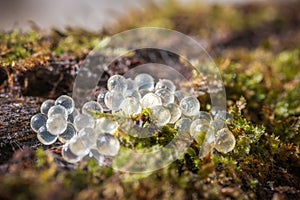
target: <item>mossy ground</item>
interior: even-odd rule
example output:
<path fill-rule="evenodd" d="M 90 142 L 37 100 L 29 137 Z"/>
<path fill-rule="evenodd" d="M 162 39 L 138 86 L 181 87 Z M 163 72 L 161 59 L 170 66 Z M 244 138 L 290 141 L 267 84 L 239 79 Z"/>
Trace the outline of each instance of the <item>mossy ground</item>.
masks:
<path fill-rule="evenodd" d="M 150 4 L 147 12 L 134 11 L 117 26 L 111 33 L 131 28 L 150 25 L 171 28 L 193 36 L 202 38 L 220 70 L 226 89 L 228 109 L 234 118 L 228 126 L 237 139 L 236 148 L 226 155 L 216 152 L 200 161 L 198 157 L 199 147 L 194 142 L 183 158 L 162 169 L 150 174 L 139 175 L 116 172 L 109 167 L 100 167 L 91 159 L 77 166 L 69 165 L 61 160 L 55 149 L 45 150 L 36 150 L 36 139 L 32 136 L 29 144 L 17 137 L 27 137 L 34 135 L 30 130 L 28 122 L 14 124 L 20 129 L 12 129 L 8 120 L 15 118 L 16 100 L 25 106 L 27 113 L 36 112 L 40 101 L 47 97 L 54 97 L 64 93 L 71 93 L 76 67 L 108 32 L 91 33 L 83 30 L 54 31 L 50 33 L 43 33 L 40 29 L 25 33 L 18 30 L 0 34 L 0 69 L 1 98 L 10 98 L 3 102 L 2 108 L 11 109 L 11 113 L 1 113 L 1 151 L 11 151 L 11 138 L 5 134 L 10 133 L 16 136 L 12 139 L 21 149 L 11 158 L 10 154 L 1 153 L 0 182 L 0 199 L 70 199 L 204 199 L 300 199 L 299 155 L 300 133 L 300 25 L 299 3 L 265 5 L 229 6 L 210 6 L 204 5 L 180 6 L 172 0 L 163 9 Z M 112 66 L 112 70 L 123 70 L 131 68 L 145 61 L 142 53 L 119 61 Z M 167 133 L 173 129 L 166 128 L 160 137 L 158 144 L 165 144 L 168 140 Z M 27 103 L 29 96 L 42 97 L 32 99 L 37 104 L 31 104 L 34 110 L 28 111 Z M 41 86 L 36 88 L 36 84 Z"/>

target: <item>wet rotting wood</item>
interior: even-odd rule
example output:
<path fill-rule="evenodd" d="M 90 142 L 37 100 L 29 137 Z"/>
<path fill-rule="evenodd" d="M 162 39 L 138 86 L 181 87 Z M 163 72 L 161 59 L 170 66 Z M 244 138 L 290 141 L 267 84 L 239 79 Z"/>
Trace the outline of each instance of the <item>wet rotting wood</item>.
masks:
<path fill-rule="evenodd" d="M 38 112 L 39 106 L 43 99 L 39 98 L 31 97 L 15 97 L 10 95 L 2 94 L 0 96 L 0 164 L 5 162 L 10 159 L 13 153 L 17 150 L 22 149 L 26 146 L 33 148 L 40 146 L 40 144 L 36 138 L 36 133 L 33 132 L 30 127 L 30 120 L 31 116 Z"/>

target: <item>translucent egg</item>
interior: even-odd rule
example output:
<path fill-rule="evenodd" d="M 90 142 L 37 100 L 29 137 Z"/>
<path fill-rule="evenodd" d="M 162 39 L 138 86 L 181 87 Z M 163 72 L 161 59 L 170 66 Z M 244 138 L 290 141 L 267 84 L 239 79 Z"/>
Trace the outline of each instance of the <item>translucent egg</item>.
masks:
<path fill-rule="evenodd" d="M 72 113 L 68 115 L 67 121 L 73 123 L 74 121 L 75 115 L 76 117 L 79 113 L 78 109 L 74 108 L 73 112 Z"/>
<path fill-rule="evenodd" d="M 99 119 L 97 119 L 96 124 L 96 132 L 99 133 L 108 133 L 112 134 L 117 130 L 118 126 L 118 122 L 112 120 L 108 118 L 103 117 Z"/>
<path fill-rule="evenodd" d="M 40 109 L 41 113 L 47 115 L 50 108 L 55 105 L 55 101 L 51 99 L 47 99 L 49 100 L 44 101 L 41 106 Z"/>
<path fill-rule="evenodd" d="M 86 146 L 79 136 L 76 136 L 72 138 L 69 142 L 69 146 L 70 152 L 77 156 L 82 156 L 80 157 L 86 156 L 89 152 L 89 148 L 86 147 Z"/>
<path fill-rule="evenodd" d="M 197 99 L 197 98 L 190 96 L 186 97 L 185 97 L 181 100 L 180 104 L 181 110 L 182 108 L 182 113 L 187 116 L 191 116 L 195 115 L 199 112 L 200 108 L 200 104 L 198 100 Z"/>
<path fill-rule="evenodd" d="M 236 142 L 235 138 L 231 131 L 227 128 L 220 129 L 222 130 L 217 131 L 215 138 L 215 149 L 220 152 L 223 153 L 227 153 L 233 150 L 235 146 Z"/>
<path fill-rule="evenodd" d="M 212 119 L 212 116 L 207 112 L 203 111 L 199 111 L 194 117 L 194 119 L 204 119 L 208 121 L 209 123 Z"/>
<path fill-rule="evenodd" d="M 203 158 L 213 151 L 214 143 L 209 143 L 208 140 L 204 139 L 204 140 L 200 148 L 199 153 L 199 158 Z"/>
<path fill-rule="evenodd" d="M 186 93 L 182 91 L 178 90 L 174 92 L 174 102 L 179 105 L 182 99 L 187 96 L 187 93 Z"/>
<path fill-rule="evenodd" d="M 74 118 L 72 114 L 69 114 L 67 120 L 67 122 L 69 122 L 73 123 L 74 122 Z"/>
<path fill-rule="evenodd" d="M 140 93 L 142 99 L 146 94 L 148 94 L 149 92 L 151 92 L 145 89 L 138 90 L 139 94 Z"/>
<path fill-rule="evenodd" d="M 126 80 L 123 76 L 119 75 L 114 75 L 110 77 L 107 82 L 107 87 L 109 91 L 115 91 L 119 92 L 123 94 L 126 90 L 127 88 L 127 84 Z"/>
<path fill-rule="evenodd" d="M 163 89 L 159 89 L 155 91 L 155 94 L 159 96 L 161 99 L 163 105 L 165 105 L 169 103 L 173 103 L 174 101 L 174 95 L 167 89 L 161 88 Z"/>
<path fill-rule="evenodd" d="M 64 117 L 66 119 L 68 118 L 68 114 L 67 110 L 62 106 L 60 105 L 56 105 L 52 107 L 51 107 L 48 112 L 48 118 L 50 118 L 56 115 L 60 115 Z"/>
<path fill-rule="evenodd" d="M 73 112 L 70 114 L 73 115 L 74 119 L 75 117 L 76 116 L 81 113 L 79 111 L 77 108 L 74 108 Z"/>
<path fill-rule="evenodd" d="M 173 103 L 170 103 L 166 105 L 166 108 L 170 110 L 169 111 L 171 115 L 171 117 L 169 123 L 174 123 L 180 118 L 182 113 L 180 108 L 177 104 Z"/>
<path fill-rule="evenodd" d="M 129 132 L 132 128 L 133 127 L 135 126 L 135 121 L 134 121 L 130 118 L 124 118 L 122 122 L 120 122 L 119 127 L 118 127 L 121 131 L 125 133 Z"/>
<path fill-rule="evenodd" d="M 120 108 L 124 111 L 127 116 L 131 116 L 141 113 L 142 109 L 141 105 L 137 99 L 133 97 L 128 97 L 124 99 L 121 104 Z"/>
<path fill-rule="evenodd" d="M 70 97 L 66 95 L 61 95 L 63 96 L 58 97 L 55 102 L 55 105 L 59 105 L 63 106 L 66 110 L 68 115 L 72 113 L 74 109 L 75 105 L 74 100 Z"/>
<path fill-rule="evenodd" d="M 211 112 L 212 116 L 216 116 L 217 113 L 223 110 L 222 108 L 218 106 L 215 106 L 211 108 Z"/>
<path fill-rule="evenodd" d="M 215 141 L 216 129 L 215 131 L 214 127 L 210 126 L 209 127 L 206 131 L 205 142 L 209 143 L 210 144 L 214 145 Z"/>
<path fill-rule="evenodd" d="M 55 115 L 49 118 L 48 119 L 46 123 L 47 130 L 52 134 L 55 135 L 59 135 L 63 133 L 66 130 L 67 126 L 67 121 L 63 116 L 59 115 Z"/>
<path fill-rule="evenodd" d="M 82 114 L 88 115 L 92 116 L 92 113 L 96 111 L 102 113 L 103 113 L 103 109 L 101 105 L 98 102 L 94 101 L 89 101 L 85 103 L 82 108 Z"/>
<path fill-rule="evenodd" d="M 43 126 L 39 128 L 37 135 L 38 140 L 43 144 L 46 145 L 50 145 L 56 142 L 57 138 L 57 136 L 50 133 L 45 126 Z"/>
<path fill-rule="evenodd" d="M 155 88 L 156 90 L 161 89 L 167 89 L 172 92 L 175 92 L 176 88 L 175 84 L 170 80 L 166 79 L 161 79 L 156 83 Z"/>
<path fill-rule="evenodd" d="M 190 129 L 190 134 L 195 140 L 198 144 L 202 145 L 205 141 L 210 144 L 213 145 L 215 138 L 215 128 L 209 125 L 211 124 L 207 123 L 207 120 L 202 119 L 198 119 L 192 122 Z"/>
<path fill-rule="evenodd" d="M 128 116 L 128 114 L 127 116 L 123 110 L 119 110 L 117 111 L 113 111 L 110 113 L 120 119 L 121 118 L 127 118 Z"/>
<path fill-rule="evenodd" d="M 148 125 L 145 127 L 144 128 L 142 124 L 135 124 L 135 122 L 134 122 L 130 125 L 127 123 L 129 126 L 121 130 L 127 130 L 123 132 L 125 132 L 129 135 L 138 138 L 145 138 L 152 137 L 157 130 L 158 130 L 157 126 L 152 123 Z"/>
<path fill-rule="evenodd" d="M 148 93 L 144 96 L 142 98 L 140 102 L 141 102 L 142 109 L 143 108 L 150 108 L 154 106 L 161 105 L 162 105 L 162 103 L 161 98 L 157 95 L 151 92 Z"/>
<path fill-rule="evenodd" d="M 210 124 L 209 123 L 206 119 L 197 119 L 193 121 L 192 122 L 190 128 L 190 135 L 194 138 L 199 134 L 203 132 L 206 132 Z"/>
<path fill-rule="evenodd" d="M 65 143 L 71 140 L 76 134 L 76 130 L 72 123 L 67 123 L 67 127 L 65 131 L 61 134 L 58 136 L 58 140 L 63 143 Z"/>
<path fill-rule="evenodd" d="M 39 128 L 46 125 L 47 117 L 46 115 L 38 113 L 38 114 L 35 115 L 31 117 L 30 125 L 33 131 L 38 132 Z"/>
<path fill-rule="evenodd" d="M 224 111 L 221 111 L 217 112 L 217 113 L 214 118 L 215 119 L 226 121 L 231 121 L 234 119 L 232 117 L 228 112 Z"/>
<path fill-rule="evenodd" d="M 115 156 L 118 152 L 120 148 L 120 144 L 118 139 L 113 136 L 114 135 L 103 133 L 105 134 L 99 134 L 97 141 L 97 148 L 99 152 L 100 153 L 104 155 L 111 156 Z"/>
<path fill-rule="evenodd" d="M 83 143 L 86 147 L 88 149 L 97 147 L 96 146 L 96 142 L 98 133 L 97 135 L 94 130 L 95 129 L 90 128 L 85 128 L 81 129 L 78 133 L 79 138 L 81 139 Z"/>
<path fill-rule="evenodd" d="M 163 126 L 169 122 L 171 118 L 171 115 L 168 109 L 162 106 L 155 106 L 151 108 L 151 112 L 153 119 L 153 120 L 157 126 Z"/>
<path fill-rule="evenodd" d="M 138 88 L 135 81 L 130 78 L 127 78 L 126 81 L 127 86 L 127 90 L 133 91 L 138 89 Z"/>
<path fill-rule="evenodd" d="M 133 92 L 130 96 L 134 97 L 135 98 L 140 101 L 142 97 L 139 91 L 137 90 L 133 91 Z"/>
<path fill-rule="evenodd" d="M 214 133 L 211 128 L 208 128 L 206 132 L 201 132 L 200 134 L 196 135 L 196 139 L 195 137 L 196 142 L 200 145 L 199 157 L 202 158 L 208 154 L 208 153 L 212 152 L 214 145 L 214 139 L 215 139 L 213 134 L 211 133 Z"/>
<path fill-rule="evenodd" d="M 106 93 L 104 101 L 106 106 L 113 111 L 116 111 L 120 109 L 120 106 L 124 98 L 122 93 L 115 91 L 111 91 Z"/>
<path fill-rule="evenodd" d="M 178 133 L 188 133 L 190 129 L 190 126 L 192 122 L 192 120 L 188 118 L 182 118 L 178 120 L 175 124 L 175 129 L 177 129 Z"/>
<path fill-rule="evenodd" d="M 144 90 L 153 91 L 154 89 L 154 78 L 150 75 L 146 73 L 141 73 L 136 76 L 134 80 L 139 90 L 146 89 Z"/>
<path fill-rule="evenodd" d="M 102 107 L 104 112 L 110 111 L 110 109 L 106 106 L 105 102 L 104 98 L 105 100 L 105 96 L 108 91 L 106 91 L 99 93 L 99 94 L 97 98 L 97 101 L 101 106 Z"/>
<path fill-rule="evenodd" d="M 210 122 L 211 126 L 212 126 L 217 130 L 222 130 L 220 129 L 226 128 L 226 122 L 222 120 L 216 119 L 212 121 L 211 120 L 211 124 Z"/>
<path fill-rule="evenodd" d="M 66 161 L 70 163 L 76 163 L 80 161 L 82 157 L 80 156 L 78 156 L 72 153 L 69 147 L 69 144 L 65 144 L 62 148 L 62 156 L 64 159 Z"/>
<path fill-rule="evenodd" d="M 78 131 L 82 129 L 83 128 L 88 128 L 86 127 L 93 128 L 94 128 L 95 122 L 94 118 L 90 117 L 92 116 L 80 114 L 78 115 L 74 118 L 74 125 Z"/>
<path fill-rule="evenodd" d="M 96 149 L 91 149 L 90 152 L 90 157 L 91 157 L 96 160 L 99 165 L 101 166 L 103 165 L 105 160 L 105 156 L 103 154 L 99 153 L 100 152 Z"/>
<path fill-rule="evenodd" d="M 140 92 L 138 90 L 134 90 L 128 91 L 128 89 L 124 95 L 124 98 L 129 97 L 133 97 L 137 99 L 138 100 L 140 100 L 142 98 Z"/>

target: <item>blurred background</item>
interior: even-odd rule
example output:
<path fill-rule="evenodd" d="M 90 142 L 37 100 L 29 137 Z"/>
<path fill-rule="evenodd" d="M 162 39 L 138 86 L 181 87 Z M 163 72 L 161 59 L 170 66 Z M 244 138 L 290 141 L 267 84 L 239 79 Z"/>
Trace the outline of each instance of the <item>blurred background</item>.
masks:
<path fill-rule="evenodd" d="M 108 0 L 91 0 L 87 1 L 77 0 L 54 0 L 50 1 L 44 0 L 17 0 L 3 1 L 0 1 L 0 30 L 11 30 L 15 28 L 20 28 L 24 30 L 29 30 L 33 23 L 42 29 L 46 29 L 54 28 L 62 30 L 66 27 L 78 27 L 92 31 L 96 31 L 102 28 L 103 26 L 108 27 L 116 25 L 116 20 L 125 16 L 129 10 L 133 10 L 133 9 L 141 11 L 145 10 L 148 4 L 155 4 L 160 7 L 168 6 L 169 1 L 165 0 Z M 268 2 L 268 0 L 191 0 L 178 0 L 183 6 L 190 3 L 219 4 L 243 4 L 251 2 Z M 269 2 L 274 2 L 277 0 L 269 0 Z"/>

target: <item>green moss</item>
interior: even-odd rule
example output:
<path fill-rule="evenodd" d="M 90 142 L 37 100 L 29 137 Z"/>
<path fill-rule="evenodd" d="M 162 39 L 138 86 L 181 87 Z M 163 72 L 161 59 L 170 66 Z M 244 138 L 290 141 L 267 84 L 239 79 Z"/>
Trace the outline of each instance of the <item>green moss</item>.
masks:
<path fill-rule="evenodd" d="M 299 77 L 300 73 L 299 71 L 300 61 L 300 50 L 299 48 L 292 50 L 284 51 L 279 53 L 277 57 L 274 61 L 275 69 L 279 72 L 278 77 L 280 79 L 291 80 L 297 76 Z"/>
<path fill-rule="evenodd" d="M 50 54 L 50 43 L 45 40 L 39 33 L 35 31 L 31 31 L 27 33 L 23 33 L 19 30 L 15 30 L 9 33 L 0 34 L 1 45 L 0 46 L 0 53 L 1 57 L 0 62 L 0 67 L 11 69 L 18 71 L 24 71 L 34 67 L 37 65 L 42 65 L 48 62 Z"/>
<path fill-rule="evenodd" d="M 169 125 L 166 125 L 162 127 L 160 133 L 158 134 L 157 141 L 160 145 L 164 146 L 170 143 L 178 133 L 177 132 L 174 128 Z"/>
<path fill-rule="evenodd" d="M 81 58 L 88 54 L 89 52 L 95 48 L 96 48 L 103 38 L 102 33 L 94 33 L 79 29 L 69 29 L 65 32 L 58 32 L 58 31 L 53 33 L 53 38 L 55 38 L 56 42 L 57 42 L 55 46 L 53 46 L 53 50 L 54 56 L 59 56 L 64 54 L 67 55 L 71 55 L 76 57 L 77 58 Z"/>
<path fill-rule="evenodd" d="M 45 153 L 43 149 L 39 148 L 36 153 L 38 159 L 36 164 L 38 168 L 41 167 L 45 166 L 47 162 Z"/>
<path fill-rule="evenodd" d="M 231 153 L 223 154 L 214 151 L 203 159 L 198 158 L 202 138 L 198 138 L 198 143 L 193 142 L 181 158 L 168 166 L 151 174 L 139 175 L 117 172 L 107 166 L 99 166 L 94 160 L 90 159 L 75 166 L 62 164 L 51 150 L 37 149 L 34 166 L 31 159 L 28 155 L 20 156 L 1 168 L 0 173 L 0 199 L 38 199 L 42 197 L 52 197 L 64 199 L 76 198 L 81 199 L 117 199 L 275 199 L 277 193 L 289 199 L 297 198 L 300 181 L 298 174 L 299 165 L 300 124 L 299 115 L 300 111 L 299 68 L 299 39 L 296 34 L 290 38 L 286 37 L 285 32 L 297 33 L 298 28 L 292 26 L 299 21 L 293 15 L 293 5 L 287 8 L 283 5 L 257 6 L 213 6 L 197 4 L 190 6 L 182 6 L 174 1 L 168 1 L 165 7 L 150 5 L 149 12 L 135 11 L 120 21 L 120 25 L 114 31 L 118 31 L 140 26 L 153 25 L 171 28 L 206 40 L 213 47 L 215 60 L 220 69 L 226 90 L 228 108 L 233 118 L 227 125 L 236 138 L 236 147 Z M 18 30 L 0 34 L 0 66 L 6 70 L 8 75 L 48 65 L 50 60 L 59 61 L 69 56 L 79 61 L 105 36 L 101 33 L 91 33 L 83 30 L 69 29 L 63 32 L 57 31 L 47 34 L 37 30 L 24 33 Z M 116 134 L 120 139 L 123 148 L 138 149 L 148 148 L 149 150 L 166 145 L 178 134 L 173 126 L 166 125 L 149 138 L 136 138 L 119 130 Z M 143 121 L 143 127 L 149 127 L 152 121 L 151 110 L 144 109 L 141 115 L 133 116 L 132 121 Z M 116 120 L 123 120 L 110 114 L 92 113 L 98 117 L 106 117 Z M 125 152 L 120 162 L 130 161 L 130 155 Z M 125 58 L 132 63 L 136 62 L 132 56 Z M 209 107 L 209 100 L 206 101 L 204 107 Z M 252 37 L 254 44 L 248 46 Z M 253 37 L 250 33 L 260 33 Z M 278 30 L 285 30 L 284 34 Z M 222 51 L 218 52 L 219 47 Z"/>

